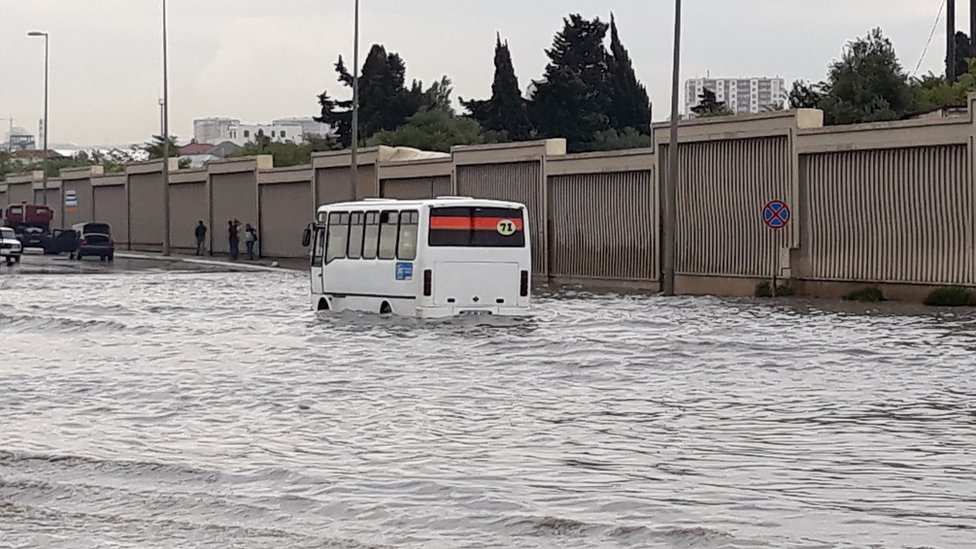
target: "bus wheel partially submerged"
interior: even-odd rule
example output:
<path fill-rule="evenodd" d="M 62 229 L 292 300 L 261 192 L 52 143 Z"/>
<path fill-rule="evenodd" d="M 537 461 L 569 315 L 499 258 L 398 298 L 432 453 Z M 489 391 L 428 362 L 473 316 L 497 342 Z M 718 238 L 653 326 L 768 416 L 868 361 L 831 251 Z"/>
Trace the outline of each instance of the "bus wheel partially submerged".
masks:
<path fill-rule="evenodd" d="M 522 316 L 527 314 L 530 301 L 531 246 L 527 236 L 529 223 L 525 206 L 519 203 L 456 197 L 409 201 L 378 199 L 328 205 L 318 209 L 316 221 L 303 232 L 303 243 L 310 246 L 311 301 L 315 310 L 354 311 L 432 318 L 472 315 Z"/>

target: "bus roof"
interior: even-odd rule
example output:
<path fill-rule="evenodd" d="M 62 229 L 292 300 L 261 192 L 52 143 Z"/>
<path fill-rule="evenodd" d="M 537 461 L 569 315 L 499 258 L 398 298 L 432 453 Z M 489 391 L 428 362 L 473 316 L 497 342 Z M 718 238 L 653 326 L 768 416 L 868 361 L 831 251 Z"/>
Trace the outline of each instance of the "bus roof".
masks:
<path fill-rule="evenodd" d="M 361 201 L 337 203 L 320 206 L 318 212 L 327 212 L 339 209 L 363 209 L 393 207 L 400 209 L 406 208 L 437 207 L 450 207 L 469 206 L 515 208 L 515 209 L 524 208 L 523 204 L 515 202 L 486 199 L 480 199 L 468 197 L 444 196 L 430 199 L 402 200 L 385 198 L 367 199 Z"/>

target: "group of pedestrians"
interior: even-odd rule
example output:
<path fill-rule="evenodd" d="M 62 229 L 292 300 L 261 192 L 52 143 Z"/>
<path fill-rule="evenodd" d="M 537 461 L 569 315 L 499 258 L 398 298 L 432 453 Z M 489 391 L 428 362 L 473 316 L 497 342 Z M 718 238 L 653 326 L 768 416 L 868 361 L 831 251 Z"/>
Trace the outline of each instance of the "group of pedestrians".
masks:
<path fill-rule="evenodd" d="M 229 255 L 230 259 L 236 261 L 240 255 L 241 224 L 238 219 L 228 220 L 227 236 L 229 247 Z M 243 235 L 248 259 L 253 261 L 255 259 L 254 248 L 255 244 L 258 240 L 257 230 L 248 223 L 244 225 Z M 208 229 L 202 220 L 200 220 L 195 230 L 195 234 L 197 245 L 196 256 L 203 256 L 205 251 L 205 242 Z"/>

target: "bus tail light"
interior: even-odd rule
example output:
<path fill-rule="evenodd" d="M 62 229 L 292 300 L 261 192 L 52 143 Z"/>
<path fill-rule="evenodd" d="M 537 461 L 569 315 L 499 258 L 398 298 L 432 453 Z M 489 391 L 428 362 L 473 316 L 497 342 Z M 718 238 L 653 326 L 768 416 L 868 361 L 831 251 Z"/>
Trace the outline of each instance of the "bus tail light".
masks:
<path fill-rule="evenodd" d="M 432 296 L 432 270 L 428 269 L 424 271 L 423 280 L 423 295 L 427 297 Z"/>
<path fill-rule="evenodd" d="M 527 297 L 529 292 L 529 272 L 525 270 L 521 271 L 520 284 L 520 297 Z"/>

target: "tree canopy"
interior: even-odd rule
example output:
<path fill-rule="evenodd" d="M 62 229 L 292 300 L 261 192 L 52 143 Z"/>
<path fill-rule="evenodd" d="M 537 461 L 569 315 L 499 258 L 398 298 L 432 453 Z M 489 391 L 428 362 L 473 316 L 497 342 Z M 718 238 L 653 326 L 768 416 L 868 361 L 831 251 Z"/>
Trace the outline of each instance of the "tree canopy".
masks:
<path fill-rule="evenodd" d="M 503 43 L 499 34 L 496 40 L 494 64 L 495 70 L 491 99 L 486 100 L 461 100 L 462 105 L 467 109 L 470 116 L 484 128 L 491 131 L 498 132 L 514 142 L 529 139 L 533 134 L 533 129 L 529 121 L 526 104 L 521 92 L 507 41 Z"/>
<path fill-rule="evenodd" d="M 727 107 L 726 103 L 718 101 L 715 92 L 707 88 L 703 88 L 702 92 L 698 98 L 698 105 L 691 109 L 694 114 L 699 117 L 710 117 L 727 116 L 733 114 L 731 110 Z"/>
<path fill-rule="evenodd" d="M 449 152 L 452 146 L 476 144 L 485 142 L 481 126 L 471 118 L 457 116 L 443 109 L 423 109 L 415 114 L 403 125 L 394 130 L 378 132 L 368 141 L 368 145 L 406 146 L 431 151 Z"/>
<path fill-rule="evenodd" d="M 621 42 L 614 15 L 611 13 L 610 31 L 611 35 L 610 53 L 607 59 L 611 102 L 611 126 L 620 132 L 625 132 L 627 128 L 632 128 L 639 133 L 645 134 L 649 133 L 650 117 L 650 100 L 645 86 L 638 81 L 628 52 Z"/>
<path fill-rule="evenodd" d="M 545 51 L 550 59 L 541 82 L 536 82 L 536 92 L 529 106 L 530 117 L 541 137 L 563 137 L 567 139 L 568 149 L 572 151 L 592 150 L 596 134 L 611 129 L 611 108 L 613 100 L 609 85 L 607 53 L 603 44 L 609 26 L 598 19 L 588 20 L 575 13 L 564 19 L 564 27 L 554 38 L 552 47 Z"/>

